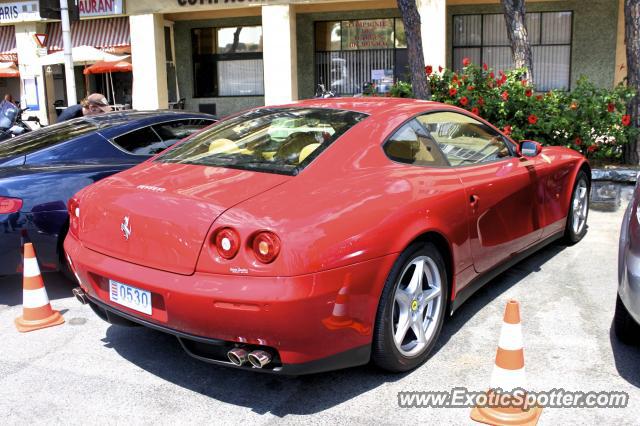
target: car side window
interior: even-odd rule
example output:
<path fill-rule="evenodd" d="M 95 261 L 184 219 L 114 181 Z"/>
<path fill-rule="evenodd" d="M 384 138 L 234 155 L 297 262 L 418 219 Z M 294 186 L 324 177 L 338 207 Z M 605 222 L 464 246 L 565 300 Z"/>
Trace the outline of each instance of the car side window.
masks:
<path fill-rule="evenodd" d="M 114 138 L 113 142 L 122 149 L 129 153 L 136 155 L 152 155 L 162 151 L 168 147 L 150 126 L 148 126 L 127 133 Z"/>
<path fill-rule="evenodd" d="M 485 124 L 466 115 L 454 112 L 439 112 L 422 115 L 416 119 L 429 131 L 452 166 L 492 162 L 512 155 L 507 143 L 501 134 Z"/>
<path fill-rule="evenodd" d="M 383 147 L 385 153 L 391 160 L 408 164 L 424 166 L 448 166 L 447 160 L 442 154 L 434 141 L 420 125 L 415 120 L 411 120 L 395 132 L 387 141 Z"/>
<path fill-rule="evenodd" d="M 154 131 L 158 134 L 168 147 L 182 139 L 187 137 L 196 132 L 214 123 L 214 120 L 199 119 L 190 119 L 166 122 L 154 125 L 153 127 Z"/>

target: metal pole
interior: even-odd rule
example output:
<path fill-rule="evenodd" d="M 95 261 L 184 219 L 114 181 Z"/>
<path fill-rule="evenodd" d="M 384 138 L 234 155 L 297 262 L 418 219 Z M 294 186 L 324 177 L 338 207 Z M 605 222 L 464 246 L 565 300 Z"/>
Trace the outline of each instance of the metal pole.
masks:
<path fill-rule="evenodd" d="M 65 70 L 67 97 L 67 106 L 77 105 L 77 100 L 74 69 L 72 54 L 71 34 L 70 29 L 70 23 L 67 0 L 60 0 L 61 21 L 63 46 L 64 50 Z"/>

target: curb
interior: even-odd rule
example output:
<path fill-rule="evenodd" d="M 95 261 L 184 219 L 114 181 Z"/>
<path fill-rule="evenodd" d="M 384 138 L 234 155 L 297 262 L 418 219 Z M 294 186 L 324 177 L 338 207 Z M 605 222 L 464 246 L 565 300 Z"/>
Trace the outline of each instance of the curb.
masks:
<path fill-rule="evenodd" d="M 636 182 L 637 176 L 640 171 L 633 169 L 618 168 L 614 169 L 592 169 L 592 181 L 607 181 L 625 183 L 633 184 Z"/>

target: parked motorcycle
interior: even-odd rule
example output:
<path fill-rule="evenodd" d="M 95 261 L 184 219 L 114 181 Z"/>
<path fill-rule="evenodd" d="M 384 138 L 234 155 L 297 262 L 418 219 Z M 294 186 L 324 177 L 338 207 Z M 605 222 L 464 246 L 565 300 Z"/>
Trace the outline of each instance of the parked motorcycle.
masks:
<path fill-rule="evenodd" d="M 27 108 L 20 108 L 13 103 L 5 100 L 0 103 L 0 141 L 8 139 L 30 131 L 33 129 L 25 121 L 33 121 L 40 127 L 42 127 L 38 118 L 36 117 L 30 117 L 26 120 L 22 120 L 22 114 L 29 109 Z"/>

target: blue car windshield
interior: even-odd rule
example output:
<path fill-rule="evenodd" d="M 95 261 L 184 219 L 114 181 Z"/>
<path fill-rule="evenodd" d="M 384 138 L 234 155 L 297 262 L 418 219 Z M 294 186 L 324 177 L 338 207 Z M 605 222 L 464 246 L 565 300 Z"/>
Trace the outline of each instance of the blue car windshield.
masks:
<path fill-rule="evenodd" d="M 0 158 L 13 157 L 19 155 L 24 155 L 32 153 L 41 149 L 49 147 L 61 142 L 80 136 L 99 128 L 95 123 L 85 120 L 72 120 L 23 134 L 23 135 L 0 142 Z"/>

